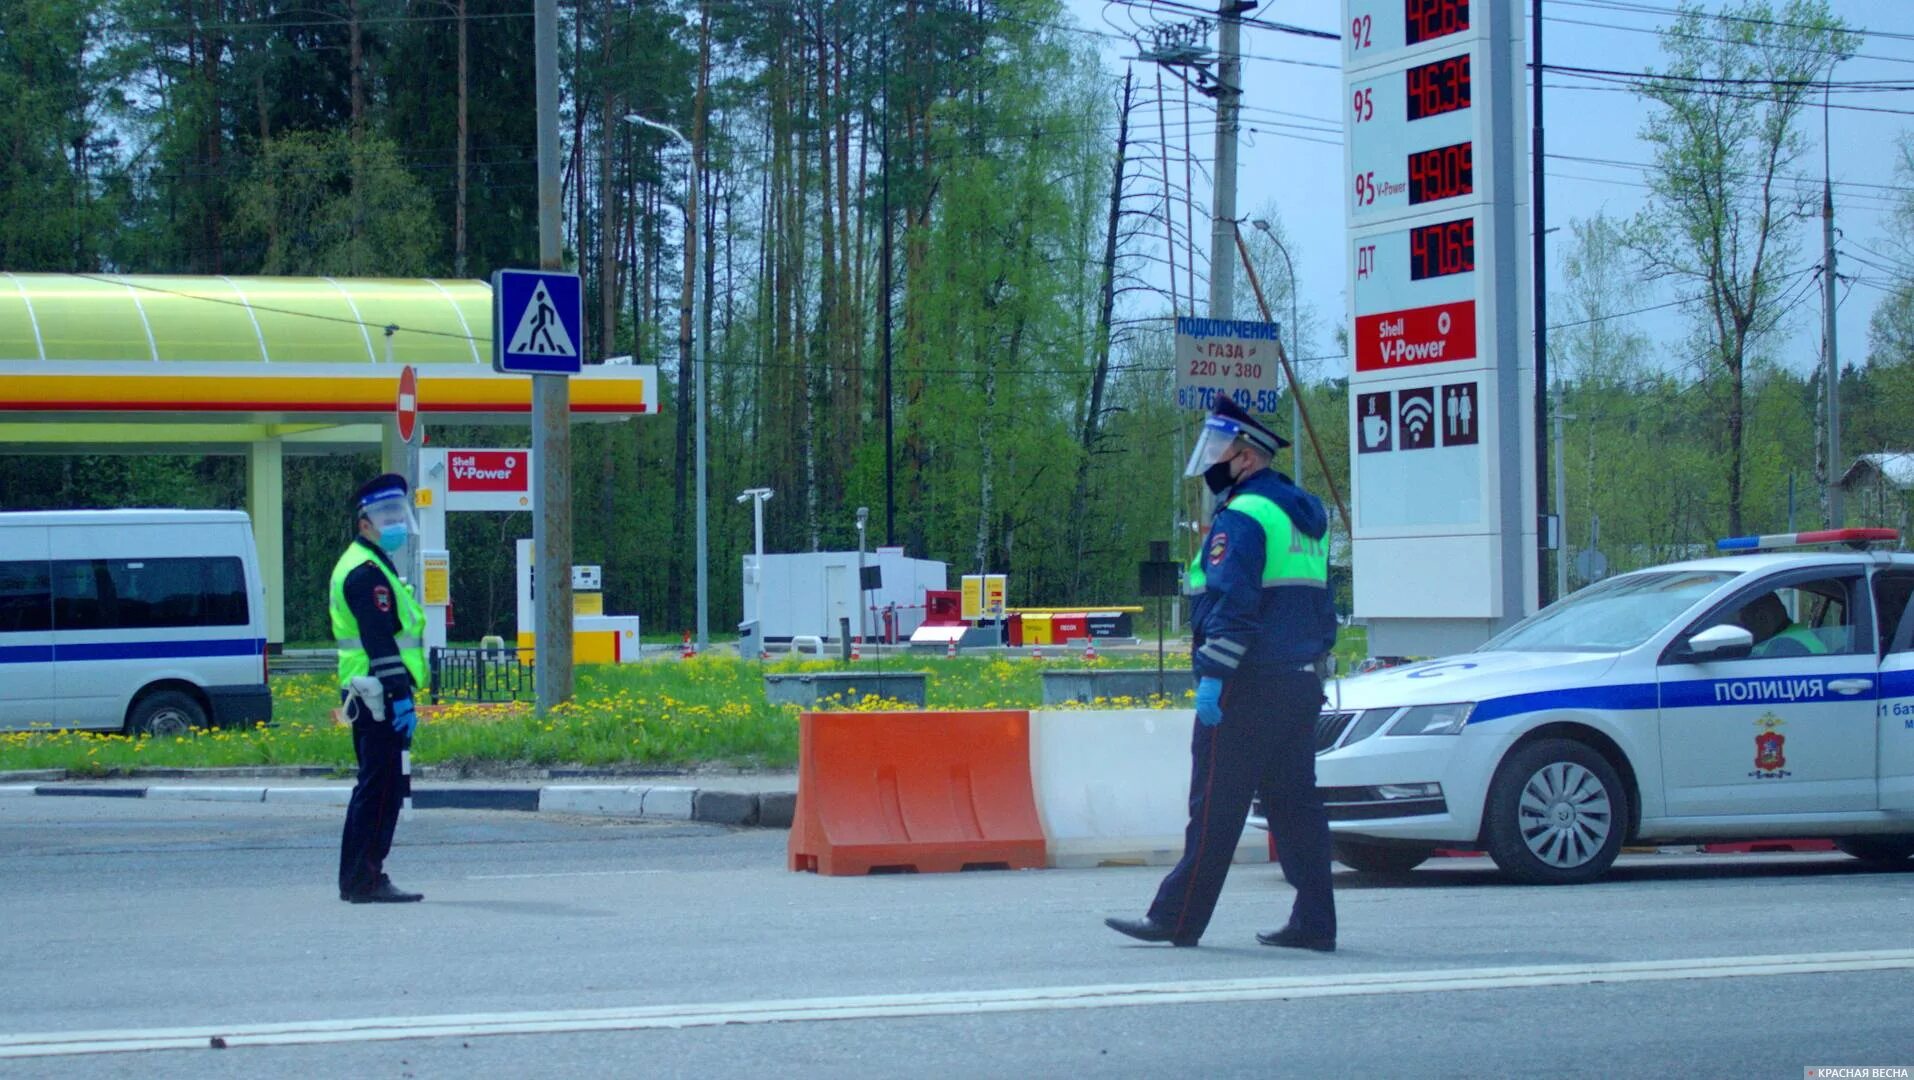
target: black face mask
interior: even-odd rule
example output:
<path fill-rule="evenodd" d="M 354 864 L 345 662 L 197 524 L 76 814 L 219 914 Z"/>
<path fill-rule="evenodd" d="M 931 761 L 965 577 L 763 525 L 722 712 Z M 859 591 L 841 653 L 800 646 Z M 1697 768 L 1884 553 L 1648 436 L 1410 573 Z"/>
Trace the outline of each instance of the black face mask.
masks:
<path fill-rule="evenodd" d="M 1203 474 L 1203 478 L 1208 489 L 1212 494 L 1221 494 L 1233 486 L 1235 479 L 1232 474 L 1229 460 L 1223 460 L 1209 467 Z"/>

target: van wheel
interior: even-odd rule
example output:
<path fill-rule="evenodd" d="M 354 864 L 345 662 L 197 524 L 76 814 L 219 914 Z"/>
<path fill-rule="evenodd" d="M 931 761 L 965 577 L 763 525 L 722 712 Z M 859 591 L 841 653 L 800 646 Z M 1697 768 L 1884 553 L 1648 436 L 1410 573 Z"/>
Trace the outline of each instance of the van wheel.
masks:
<path fill-rule="evenodd" d="M 1864 836 L 1837 838 L 1833 841 L 1838 849 L 1855 858 L 1871 864 L 1887 867 L 1900 867 L 1914 857 L 1914 835 L 1896 835 L 1880 836 Z"/>
<path fill-rule="evenodd" d="M 126 723 L 126 734 L 159 737 L 177 737 L 187 735 L 207 725 L 206 713 L 196 700 L 184 692 L 167 690 L 149 694 L 136 703 Z"/>
<path fill-rule="evenodd" d="M 1339 840 L 1332 842 L 1332 852 L 1334 860 L 1359 872 L 1381 876 L 1397 876 L 1406 875 L 1427 860 L 1433 853 L 1432 849 L 1418 846 L 1400 847 Z"/>
<path fill-rule="evenodd" d="M 1511 878 L 1527 884 L 1574 884 L 1588 882 L 1604 874 L 1618 857 L 1628 819 L 1627 797 L 1617 772 L 1603 756 L 1585 744 L 1571 739 L 1545 739 L 1516 749 L 1498 768 L 1486 803 L 1484 836 L 1487 850 L 1500 869 Z"/>

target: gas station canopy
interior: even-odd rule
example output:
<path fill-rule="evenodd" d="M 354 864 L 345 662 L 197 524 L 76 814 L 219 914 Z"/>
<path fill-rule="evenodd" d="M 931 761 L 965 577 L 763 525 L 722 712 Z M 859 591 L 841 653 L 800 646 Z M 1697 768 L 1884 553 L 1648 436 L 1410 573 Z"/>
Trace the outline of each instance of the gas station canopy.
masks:
<path fill-rule="evenodd" d="M 189 444 L 248 442 L 282 436 L 294 442 L 314 428 L 382 421 L 394 412 L 399 367 L 412 364 L 419 373 L 418 411 L 427 422 L 514 422 L 530 414 L 530 379 L 491 372 L 491 288 L 483 282 L 402 279 L 188 277 L 0 273 L 0 449 L 69 452 L 84 444 L 185 450 Z M 576 418 L 620 419 L 657 410 L 655 370 L 649 366 L 593 365 L 573 381 L 572 410 Z M 379 444 L 362 432 L 323 441 Z"/>
<path fill-rule="evenodd" d="M 417 375 L 415 405 L 421 428 L 435 423 L 524 424 L 530 419 L 532 378 L 492 371 L 492 290 L 486 282 L 395 279 L 196 277 L 87 274 L 0 274 L 0 454 L 156 453 L 246 455 L 247 495 L 267 597 L 268 640 L 284 641 L 284 455 L 379 450 L 386 469 L 398 469 L 406 450 L 395 425 L 401 370 L 410 365 Z M 622 420 L 659 409 L 655 366 L 591 363 L 568 381 L 572 420 Z"/>

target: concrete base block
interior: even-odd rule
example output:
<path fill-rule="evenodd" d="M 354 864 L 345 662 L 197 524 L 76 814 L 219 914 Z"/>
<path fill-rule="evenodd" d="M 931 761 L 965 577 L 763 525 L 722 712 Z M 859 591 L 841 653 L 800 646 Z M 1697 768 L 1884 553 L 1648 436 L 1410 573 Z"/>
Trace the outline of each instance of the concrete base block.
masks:
<path fill-rule="evenodd" d="M 849 672 L 778 673 L 763 675 L 767 701 L 773 704 L 791 704 L 806 708 L 818 707 L 848 709 L 870 698 L 880 698 L 922 707 L 926 704 L 927 672 L 895 672 L 853 671 Z"/>
<path fill-rule="evenodd" d="M 689 820 L 693 818 L 694 805 L 697 789 L 689 787 L 661 787 L 644 788 L 642 807 L 642 816 L 680 820 Z"/>
<path fill-rule="evenodd" d="M 1070 703 L 1090 704 L 1100 699 L 1106 707 L 1141 707 L 1157 688 L 1157 672 L 1151 669 L 1064 669 L 1041 672 L 1043 704 L 1049 706 Z M 1163 689 L 1173 702 L 1182 703 L 1184 694 L 1194 688 L 1194 676 L 1187 668 L 1166 670 L 1163 674 Z M 1126 706 L 1113 705 L 1116 700 L 1130 698 Z"/>
<path fill-rule="evenodd" d="M 698 821 L 730 825 L 749 825 L 755 823 L 759 814 L 758 797 L 751 793 L 723 791 L 699 790 L 694 799 L 693 819 Z"/>
<path fill-rule="evenodd" d="M 11 785 L 0 785 L 0 797 L 30 797 L 36 795 L 36 785 L 30 784 L 13 784 Z"/>

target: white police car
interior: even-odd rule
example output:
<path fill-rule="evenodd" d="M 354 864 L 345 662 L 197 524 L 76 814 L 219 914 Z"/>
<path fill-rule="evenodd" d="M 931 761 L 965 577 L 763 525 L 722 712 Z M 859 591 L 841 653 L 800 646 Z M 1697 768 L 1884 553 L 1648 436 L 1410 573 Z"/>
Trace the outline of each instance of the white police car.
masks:
<path fill-rule="evenodd" d="M 1914 555 L 1865 549 L 1868 542 L 1898 539 L 1892 530 L 1852 529 L 1724 540 L 1719 547 L 1753 554 L 1675 563 L 1610 578 L 1567 597 L 1510 628 L 1477 651 L 1332 682 L 1318 727 L 1317 771 L 1341 863 L 1379 874 L 1411 870 L 1438 848 L 1484 848 L 1507 875 L 1531 883 L 1578 883 L 1603 875 L 1626 843 L 1714 842 L 1772 837 L 1829 837 L 1854 857 L 1901 865 L 1914 853 Z M 1849 546 L 1819 551 L 1764 552 L 1818 544 Z"/>

